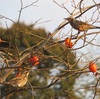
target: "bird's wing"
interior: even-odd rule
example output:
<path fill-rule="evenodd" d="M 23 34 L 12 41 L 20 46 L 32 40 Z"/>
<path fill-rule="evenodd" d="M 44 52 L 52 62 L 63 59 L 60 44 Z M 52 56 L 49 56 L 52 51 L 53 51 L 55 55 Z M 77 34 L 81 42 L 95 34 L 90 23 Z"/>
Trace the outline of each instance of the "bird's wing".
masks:
<path fill-rule="evenodd" d="M 77 20 L 75 20 L 75 23 L 79 25 L 90 25 L 88 23 Z"/>
<path fill-rule="evenodd" d="M 14 77 L 16 78 L 12 78 L 9 82 L 12 82 L 17 81 L 22 79 L 22 77 Z"/>

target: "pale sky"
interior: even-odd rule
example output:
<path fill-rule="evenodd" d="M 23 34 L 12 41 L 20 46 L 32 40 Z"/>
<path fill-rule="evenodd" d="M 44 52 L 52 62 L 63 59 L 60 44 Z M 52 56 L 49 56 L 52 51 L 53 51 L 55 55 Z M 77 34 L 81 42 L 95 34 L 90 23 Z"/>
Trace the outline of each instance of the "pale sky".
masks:
<path fill-rule="evenodd" d="M 66 10 L 65 10 L 62 8 L 58 6 L 52 1 L 54 0 L 38 0 L 38 2 L 34 4 L 36 6 L 32 6 L 23 10 L 21 16 L 21 21 L 25 21 L 23 22 L 30 24 L 28 23 L 33 23 L 41 18 L 42 19 L 38 22 L 43 22 L 48 21 L 50 22 L 42 23 L 37 25 L 38 27 L 40 26 L 45 28 L 46 30 L 51 32 L 57 28 L 57 27 L 63 20 L 63 18 L 65 18 L 69 16 L 69 15 Z M 18 16 L 20 8 L 20 0 L 0 0 L 1 1 L 0 4 L 0 15 L 3 15 L 15 21 L 18 19 Z M 72 10 L 71 3 L 74 0 L 55 0 L 60 4 L 65 3 L 66 8 L 70 11 Z M 23 6 L 29 5 L 30 4 L 35 1 L 37 0 L 23 0 Z M 84 0 L 84 1 L 86 5 L 90 5 L 94 4 L 92 0 Z M 4 26 L 5 24 L 5 20 L 0 19 L 0 26 Z M 76 3 L 80 1 L 81 0 L 75 0 Z M 11 24 L 11 22 L 9 22 L 6 20 L 8 24 Z M 97 2 L 99 2 L 99 0 L 94 0 Z M 88 16 L 87 14 L 86 16 Z M 49 21 L 50 20 L 52 21 Z"/>
<path fill-rule="evenodd" d="M 21 21 L 24 21 L 26 23 L 33 23 L 41 18 L 42 19 L 38 22 L 43 22 L 48 21 L 50 22 L 42 23 L 39 25 L 37 25 L 45 28 L 47 28 L 45 29 L 49 31 L 53 31 L 53 29 L 54 29 L 62 22 L 64 17 L 67 17 L 66 12 L 66 11 L 59 7 L 51 0 L 39 0 L 38 2 L 34 4 L 36 6 L 32 6 L 23 10 L 22 13 L 21 17 Z M 20 8 L 20 0 L 2 0 L 0 4 L 0 15 L 3 15 L 9 18 L 14 20 L 15 22 L 18 18 L 18 16 L 19 12 L 18 12 Z M 25 6 L 32 3 L 35 0 L 23 0 L 23 5 Z M 5 24 L 4 21 L 2 22 L 0 19 L 1 23 L 4 23 L 3 25 Z M 67 0 L 62 0 L 63 1 L 62 3 Z M 57 0 L 60 1 L 61 1 L 61 0 Z M 52 21 L 49 21 L 50 20 Z"/>

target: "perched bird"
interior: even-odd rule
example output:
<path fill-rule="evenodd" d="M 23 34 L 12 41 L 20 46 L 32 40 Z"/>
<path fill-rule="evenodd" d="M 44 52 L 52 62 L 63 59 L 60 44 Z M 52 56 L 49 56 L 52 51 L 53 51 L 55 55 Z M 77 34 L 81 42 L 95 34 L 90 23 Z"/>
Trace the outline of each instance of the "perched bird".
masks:
<path fill-rule="evenodd" d="M 82 31 L 86 31 L 90 29 L 100 29 L 100 27 L 89 24 L 88 23 L 77 20 L 71 17 L 67 18 L 65 18 L 66 21 L 67 19 L 72 27 L 80 32 Z"/>
<path fill-rule="evenodd" d="M 8 82 L 4 82 L 4 84 L 8 84 L 14 87 L 22 87 L 26 84 L 28 79 L 29 71 L 24 71 L 24 72 L 17 76 L 13 78 L 9 81 Z"/>

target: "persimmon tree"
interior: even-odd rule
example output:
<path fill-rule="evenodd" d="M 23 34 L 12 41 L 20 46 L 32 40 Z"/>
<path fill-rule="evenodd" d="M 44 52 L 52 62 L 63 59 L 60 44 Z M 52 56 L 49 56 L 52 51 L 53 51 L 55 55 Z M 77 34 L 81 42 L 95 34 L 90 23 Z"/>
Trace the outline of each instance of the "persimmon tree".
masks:
<path fill-rule="evenodd" d="M 3 15 L 0 15 L 0 18 L 11 21 L 13 23 L 11 27 L 10 28 L 6 22 L 6 28 L 0 28 L 0 38 L 1 36 L 0 43 L 0 75 L 1 91 L 0 98 L 6 97 L 4 98 L 9 99 L 19 99 L 21 98 L 28 99 L 26 98 L 39 99 L 90 99 L 88 98 L 94 99 L 98 99 L 99 97 L 99 67 L 97 67 L 97 63 L 99 60 L 100 56 L 98 55 L 87 59 L 88 56 L 89 58 L 89 52 L 91 55 L 92 48 L 97 47 L 96 51 L 98 50 L 100 45 L 95 42 L 96 38 L 97 40 L 100 32 L 100 29 L 91 30 L 85 31 L 80 32 L 80 33 L 72 27 L 69 24 L 68 20 L 65 20 L 59 24 L 57 28 L 53 31 L 52 30 L 48 33 L 45 29 L 39 28 L 35 28 L 35 25 L 40 21 L 38 20 L 32 24 L 28 25 L 27 26 L 24 22 L 22 23 L 20 18 L 22 14 L 22 11 L 34 5 L 38 2 L 38 0 L 34 1 L 30 4 L 26 6 L 24 6 L 24 1 L 20 0 L 21 7 L 19 13 L 18 19 L 17 22 Z M 99 26 L 100 14 L 100 3 L 97 3 L 96 0 L 91 0 L 92 4 L 91 5 L 85 0 L 78 1 L 70 0 L 67 1 L 63 3 L 59 3 L 58 1 L 53 0 L 53 3 L 58 6 L 62 9 L 66 11 L 67 15 L 69 15 L 65 17 L 72 17 L 80 21 L 83 21 L 93 25 Z M 24 87 L 15 87 L 15 88 L 10 84 L 5 84 L 6 81 L 7 83 L 10 79 L 20 75 L 21 72 L 26 70 L 29 71 L 29 75 L 27 83 Z M 93 47 L 89 50 L 83 51 L 87 48 L 91 45 Z M 88 80 L 92 78 L 92 82 Z M 86 94 L 86 92 L 88 93 L 89 92 L 91 94 Z M 87 80 L 87 83 L 85 83 L 85 80 Z M 89 77 L 86 76 L 88 75 Z M 82 80 L 82 85 L 81 83 Z"/>

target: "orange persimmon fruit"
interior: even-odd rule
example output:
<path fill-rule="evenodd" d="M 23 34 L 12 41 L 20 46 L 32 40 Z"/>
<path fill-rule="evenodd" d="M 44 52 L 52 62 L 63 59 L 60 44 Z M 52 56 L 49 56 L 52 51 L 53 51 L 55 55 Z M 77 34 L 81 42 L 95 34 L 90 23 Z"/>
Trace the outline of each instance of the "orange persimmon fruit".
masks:
<path fill-rule="evenodd" d="M 30 58 L 29 61 L 33 66 L 35 66 L 39 64 L 39 60 L 38 56 L 34 56 Z"/>
<path fill-rule="evenodd" d="M 68 48 L 72 48 L 73 46 L 73 42 L 72 44 L 71 37 L 70 39 L 69 37 L 65 39 L 65 43 Z"/>
<path fill-rule="evenodd" d="M 0 37 L 0 42 L 1 44 L 2 40 Z"/>
<path fill-rule="evenodd" d="M 89 64 L 89 68 L 90 72 L 94 73 L 97 72 L 97 64 L 96 66 L 95 62 L 90 62 Z"/>
<path fill-rule="evenodd" d="M 21 75 L 21 73 L 19 71 L 15 76 L 17 77 Z"/>

